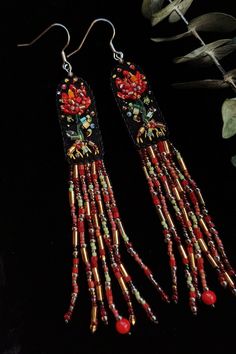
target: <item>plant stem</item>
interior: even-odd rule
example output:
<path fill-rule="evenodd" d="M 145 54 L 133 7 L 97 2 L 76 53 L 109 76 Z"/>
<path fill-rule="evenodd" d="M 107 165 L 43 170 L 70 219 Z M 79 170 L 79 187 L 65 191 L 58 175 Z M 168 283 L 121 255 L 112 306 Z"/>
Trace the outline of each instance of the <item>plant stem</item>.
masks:
<path fill-rule="evenodd" d="M 223 79 L 226 73 L 226 71 L 225 70 L 218 60 L 214 53 L 209 51 L 204 52 L 210 57 L 218 69 L 221 73 L 223 77 Z M 184 15 L 178 7 L 176 5 L 174 9 L 187 26 L 188 26 L 189 22 L 188 21 Z M 195 29 L 192 29 L 191 32 L 200 42 L 202 46 L 206 46 L 206 44 L 199 34 Z M 229 80 L 227 81 L 234 92 L 236 92 L 236 90 L 235 83 L 232 81 L 234 80 Z M 171 3 L 173 2 L 172 0 L 168 0 L 170 4 Z"/>

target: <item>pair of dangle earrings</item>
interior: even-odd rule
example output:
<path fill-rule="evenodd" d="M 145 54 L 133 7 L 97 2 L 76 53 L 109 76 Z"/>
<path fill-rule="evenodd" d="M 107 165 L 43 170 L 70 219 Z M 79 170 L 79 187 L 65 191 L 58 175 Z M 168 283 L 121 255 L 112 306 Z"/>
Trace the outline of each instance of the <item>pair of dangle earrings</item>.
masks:
<path fill-rule="evenodd" d="M 192 178 L 180 153 L 170 141 L 166 124 L 144 72 L 136 64 L 125 62 L 123 53 L 115 49 L 113 42 L 115 35 L 114 25 L 108 19 L 100 18 L 92 22 L 79 47 L 67 56 L 65 51 L 70 41 L 70 34 L 66 27 L 59 23 L 52 24 L 30 43 L 17 45 L 28 46 L 34 43 L 52 27 L 61 27 L 67 32 L 67 42 L 61 52 L 63 67 L 68 76 L 59 84 L 57 91 L 57 99 L 58 115 L 63 139 L 65 155 L 69 165 L 69 200 L 72 222 L 72 289 L 69 307 L 64 317 L 66 322 L 71 321 L 80 288 L 79 277 L 83 266 L 85 270 L 91 304 L 90 328 L 92 332 L 96 331 L 100 319 L 103 323 L 108 324 L 108 308 L 114 317 L 116 330 L 122 334 L 129 333 L 131 326 L 135 324 L 135 316 L 133 304 L 133 298 L 141 305 L 150 320 L 157 323 L 157 318 L 150 306 L 136 286 L 121 253 L 122 241 L 126 250 L 165 302 L 178 302 L 177 263 L 174 247 L 179 255 L 183 268 L 191 311 L 196 315 L 198 301 L 213 306 L 216 301 L 216 294 L 208 287 L 205 270 L 204 260 L 208 261 L 215 270 L 221 286 L 229 288 L 236 296 L 235 273 L 228 260 L 221 240 L 209 214 L 199 188 Z M 172 293 L 170 299 L 158 282 L 152 272 L 139 255 L 127 235 L 119 213 L 111 182 L 103 160 L 103 146 L 94 97 L 89 85 L 81 78 L 74 75 L 68 58 L 81 49 L 92 27 L 100 20 L 111 25 L 113 31 L 110 46 L 117 64 L 111 74 L 112 91 L 131 138 L 140 156 L 142 169 L 146 178 L 152 201 L 162 226 L 162 238 L 166 245 L 170 272 Z M 113 295 L 113 281 L 118 281 L 121 295 L 127 306 L 128 316 L 123 317 L 117 307 Z"/>

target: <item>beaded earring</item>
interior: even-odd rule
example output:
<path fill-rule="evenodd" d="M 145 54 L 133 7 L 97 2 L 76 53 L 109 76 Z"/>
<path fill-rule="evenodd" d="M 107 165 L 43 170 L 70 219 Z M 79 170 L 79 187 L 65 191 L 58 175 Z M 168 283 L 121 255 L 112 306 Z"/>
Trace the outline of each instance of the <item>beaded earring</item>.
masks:
<path fill-rule="evenodd" d="M 72 72 L 72 67 L 67 58 L 65 51 L 70 41 L 70 36 L 66 26 L 55 22 L 30 43 L 18 45 L 19 46 L 29 46 L 35 42 L 52 27 L 57 26 L 64 28 L 67 32 L 68 40 L 61 52 L 63 63 L 63 69 L 67 72 L 67 76 L 58 86 L 56 98 L 60 125 L 63 139 L 65 156 L 69 164 L 69 200 L 72 222 L 72 290 L 69 308 L 64 317 L 66 322 L 70 322 L 75 306 L 79 291 L 79 275 L 83 264 L 86 275 L 91 304 L 91 312 L 90 331 L 95 332 L 97 328 L 99 316 L 103 323 L 108 324 L 108 316 L 106 307 L 108 306 L 116 322 L 115 326 L 117 331 L 122 334 L 129 333 L 131 325 L 135 325 L 135 317 L 131 294 L 144 309 L 149 319 L 157 324 L 157 319 L 149 305 L 141 295 L 134 283 L 132 278 L 123 262 L 119 243 L 123 242 L 127 251 L 142 270 L 164 301 L 169 301 L 167 296 L 155 279 L 152 273 L 135 250 L 126 232 L 120 217 L 112 187 L 103 159 L 103 144 L 99 127 L 94 96 L 88 84 L 82 78 L 75 76 Z M 116 278 L 128 309 L 129 319 L 121 316 L 114 302 L 112 284 Z M 111 44 L 114 54 L 120 56 L 113 46 L 111 39 Z"/>
<path fill-rule="evenodd" d="M 172 298 L 173 302 L 178 302 L 177 273 L 176 258 L 173 249 L 173 243 L 175 243 L 182 259 L 186 281 L 189 293 L 189 303 L 192 313 L 197 314 L 197 299 L 208 305 L 213 305 L 216 301 L 216 294 L 208 288 L 204 263 L 205 257 L 216 271 L 221 286 L 227 287 L 236 295 L 235 283 L 233 279 L 236 274 L 229 262 L 222 243 L 205 203 L 200 190 L 196 183 L 192 178 L 180 153 L 169 139 L 167 125 L 161 112 L 145 74 L 137 65 L 123 60 L 123 56 L 120 56 L 119 64 L 113 70 L 111 76 L 112 91 L 131 138 L 137 149 L 141 159 L 141 163 L 148 185 L 152 200 L 162 226 L 164 240 L 166 244 L 172 280 Z"/>
<path fill-rule="evenodd" d="M 146 178 L 152 199 L 163 229 L 163 236 L 166 243 L 172 281 L 172 298 L 173 302 L 178 302 L 177 267 L 173 246 L 175 242 L 182 261 L 189 297 L 189 303 L 192 313 L 197 314 L 197 300 L 201 299 L 203 303 L 213 306 L 216 301 L 216 294 L 208 288 L 204 263 L 205 257 L 216 271 L 220 284 L 224 287 L 228 287 L 236 296 L 236 290 L 234 281 L 235 273 L 227 257 L 221 240 L 213 222 L 207 211 L 205 203 L 200 190 L 190 174 L 180 153 L 169 140 L 167 126 L 156 100 L 145 75 L 141 68 L 132 63 L 124 61 L 122 52 L 116 52 L 110 41 L 110 46 L 112 50 L 114 59 L 120 63 L 112 70 L 111 83 L 113 93 L 132 140 L 138 150 L 141 160 L 142 167 Z M 113 25 L 109 20 L 99 19 L 92 22 L 84 38 L 85 39 L 93 25 L 98 21 L 108 22 L 113 28 L 113 39 L 115 34 Z M 71 55 L 78 51 L 82 47 L 84 40 L 81 44 Z"/>

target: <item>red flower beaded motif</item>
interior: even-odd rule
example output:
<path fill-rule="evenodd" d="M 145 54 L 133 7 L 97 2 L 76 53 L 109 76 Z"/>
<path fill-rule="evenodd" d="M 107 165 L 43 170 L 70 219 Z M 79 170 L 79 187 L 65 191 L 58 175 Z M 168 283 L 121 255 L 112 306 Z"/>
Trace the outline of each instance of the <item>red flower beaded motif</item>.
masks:
<path fill-rule="evenodd" d="M 69 87 L 68 92 L 63 92 L 61 95 L 61 103 L 62 101 L 61 110 L 66 114 L 67 114 L 76 115 L 74 114 L 82 115 L 85 111 L 90 105 L 91 103 L 91 99 L 87 94 L 85 86 L 83 85 L 82 84 L 80 88 L 76 88 L 73 84 L 70 84 Z M 62 84 L 62 88 L 66 89 L 66 84 L 64 88 Z"/>
<path fill-rule="evenodd" d="M 123 79 L 119 77 L 116 78 L 115 83 L 119 91 L 117 92 L 117 96 L 122 99 L 126 99 L 135 100 L 140 99 L 141 96 L 145 91 L 147 87 L 147 82 L 145 76 L 138 71 L 137 70 L 135 74 L 133 74 L 129 71 L 125 70 L 122 71 L 123 77 Z"/>

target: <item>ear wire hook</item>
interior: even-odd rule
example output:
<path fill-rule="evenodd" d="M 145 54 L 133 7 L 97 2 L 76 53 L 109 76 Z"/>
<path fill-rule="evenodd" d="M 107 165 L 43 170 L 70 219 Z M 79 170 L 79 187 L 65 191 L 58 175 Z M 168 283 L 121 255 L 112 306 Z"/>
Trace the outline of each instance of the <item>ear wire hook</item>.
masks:
<path fill-rule="evenodd" d="M 97 18 L 91 23 L 80 44 L 78 48 L 72 52 L 67 55 L 68 58 L 75 54 L 76 53 L 81 49 L 84 44 L 87 37 L 93 26 L 98 22 L 104 22 L 108 23 L 112 27 L 113 33 L 109 43 L 111 49 L 113 53 L 113 58 L 118 61 L 121 61 L 122 63 L 124 55 L 123 52 L 119 51 L 116 50 L 113 44 L 113 40 L 115 36 L 116 32 L 115 28 L 112 22 L 107 19 L 103 18 Z"/>
<path fill-rule="evenodd" d="M 66 56 L 65 51 L 65 50 L 68 46 L 70 42 L 70 34 L 68 30 L 63 24 L 59 23 L 54 23 L 49 26 L 35 38 L 30 42 L 29 43 L 17 44 L 17 47 L 24 47 L 33 45 L 36 42 L 47 32 L 53 27 L 60 27 L 64 29 L 66 31 L 67 35 L 67 41 L 61 51 L 61 55 L 63 62 L 63 66 L 62 64 L 63 69 L 67 72 L 69 76 L 72 76 L 72 67 L 68 60 L 67 59 L 68 56 Z"/>

